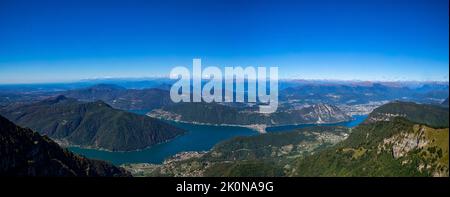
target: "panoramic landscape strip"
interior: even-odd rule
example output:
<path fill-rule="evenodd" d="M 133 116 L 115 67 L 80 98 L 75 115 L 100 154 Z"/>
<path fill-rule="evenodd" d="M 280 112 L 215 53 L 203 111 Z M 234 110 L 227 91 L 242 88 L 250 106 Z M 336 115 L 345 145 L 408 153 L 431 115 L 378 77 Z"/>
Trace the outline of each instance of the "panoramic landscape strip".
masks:
<path fill-rule="evenodd" d="M 89 0 L 0 0 L 0 181 L 1 189 L 19 193 L 26 192 L 62 195 L 77 194 L 153 195 L 162 193 L 168 195 L 271 194 L 277 196 L 308 193 L 333 195 L 348 194 L 392 194 L 389 188 L 400 195 L 417 194 L 427 196 L 448 192 L 449 158 L 449 0 L 280 0 Z"/>

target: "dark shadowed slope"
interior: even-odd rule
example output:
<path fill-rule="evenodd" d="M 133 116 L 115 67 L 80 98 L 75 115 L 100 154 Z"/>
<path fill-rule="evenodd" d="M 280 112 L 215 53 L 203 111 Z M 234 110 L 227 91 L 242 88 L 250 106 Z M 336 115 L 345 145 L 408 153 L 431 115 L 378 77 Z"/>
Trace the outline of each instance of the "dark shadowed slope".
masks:
<path fill-rule="evenodd" d="M 131 176 L 128 172 L 121 168 L 112 165 L 103 161 L 91 160 L 74 154 L 67 150 L 62 148 L 46 136 L 42 136 L 35 132 L 29 129 L 22 128 L 18 126 L 1 116 L 0 117 L 0 175 L 3 176 Z"/>

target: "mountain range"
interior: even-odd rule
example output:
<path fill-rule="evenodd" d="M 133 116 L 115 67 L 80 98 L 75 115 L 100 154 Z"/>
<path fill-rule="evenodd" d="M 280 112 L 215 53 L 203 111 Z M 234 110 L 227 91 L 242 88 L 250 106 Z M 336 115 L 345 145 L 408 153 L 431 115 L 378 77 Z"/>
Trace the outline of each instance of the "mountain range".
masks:
<path fill-rule="evenodd" d="M 101 100 L 115 108 L 119 109 L 128 110 L 147 110 L 149 111 L 153 109 L 158 108 L 171 103 L 170 95 L 168 91 L 156 88 L 142 89 L 127 89 L 117 85 L 109 84 L 98 84 L 87 88 L 75 89 L 60 93 L 61 94 L 71 98 L 75 98 L 84 101 L 92 102 L 93 101 Z"/>
<path fill-rule="evenodd" d="M 149 111 L 171 103 L 170 99 L 169 90 L 174 81 L 166 79 L 143 80 L 139 81 L 115 80 L 95 80 L 76 83 L 60 84 L 10 85 L 0 85 L 0 106 L 16 102 L 33 102 L 41 100 L 45 98 L 61 95 L 86 101 L 91 101 L 102 100 L 115 108 L 126 110 L 144 110 Z M 449 92 L 449 88 L 448 84 L 435 82 L 412 82 L 408 83 L 382 82 L 362 82 L 350 81 L 346 82 L 332 81 L 313 81 L 281 80 L 279 86 L 279 97 L 280 103 L 293 103 L 311 104 L 324 103 L 337 105 L 344 104 L 352 105 L 372 102 L 397 100 L 439 104 L 448 97 Z"/>
<path fill-rule="evenodd" d="M 355 84 L 357 85 L 347 84 L 332 84 L 306 84 L 286 87 L 279 92 L 281 102 L 282 101 L 291 100 L 297 100 L 298 102 L 309 103 L 315 103 L 320 102 L 334 104 L 363 104 L 372 101 L 397 100 L 431 103 L 438 103 L 448 97 L 449 92 L 449 88 L 448 84 L 426 84 L 417 88 L 413 88 L 405 86 L 389 86 L 378 83 L 374 83 L 369 85 Z"/>
<path fill-rule="evenodd" d="M 12 86 L 7 92 L 0 92 L 0 114 L 6 118 L 0 119 L 2 131 L 1 142 L 2 174 L 10 175 L 57 176 L 128 176 L 128 172 L 104 162 L 86 159 L 59 147 L 55 142 L 61 145 L 79 146 L 114 151 L 130 151 L 140 149 L 169 140 L 186 132 L 158 119 L 164 119 L 204 124 L 255 125 L 271 126 L 313 123 L 331 123 L 347 121 L 352 118 L 334 105 L 350 105 L 375 101 L 401 100 L 382 105 L 371 112 L 365 122 L 353 128 L 320 126 L 310 127 L 283 132 L 233 138 L 219 143 L 208 152 L 187 152 L 177 154 L 160 165 L 148 164 L 132 164 L 123 166 L 135 175 L 142 176 L 448 176 L 448 118 L 448 84 L 428 84 L 418 87 L 412 87 L 378 84 L 358 85 L 346 84 L 289 84 L 280 89 L 280 105 L 276 113 L 262 114 L 255 112 L 258 104 L 220 103 L 172 103 L 168 91 L 169 84 L 161 83 L 159 88 L 127 89 L 117 85 L 101 84 L 60 90 L 50 87 L 53 91 L 40 91 L 34 88 L 31 92 L 17 93 Z M 153 110 L 146 117 L 121 110 Z M 403 101 L 416 101 L 423 104 Z"/>

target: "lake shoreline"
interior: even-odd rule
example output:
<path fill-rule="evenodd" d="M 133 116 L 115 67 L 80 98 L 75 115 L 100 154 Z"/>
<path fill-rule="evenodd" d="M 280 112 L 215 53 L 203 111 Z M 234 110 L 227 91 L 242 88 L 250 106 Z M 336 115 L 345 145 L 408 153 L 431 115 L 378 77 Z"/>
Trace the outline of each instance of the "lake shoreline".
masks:
<path fill-rule="evenodd" d="M 161 120 L 169 121 L 173 122 L 191 124 L 197 125 L 218 126 L 224 126 L 239 127 L 248 128 L 258 132 L 258 133 L 262 134 L 267 133 L 267 128 L 283 127 L 290 126 L 294 126 L 315 125 L 320 125 L 337 124 L 349 122 L 351 122 L 355 120 L 356 119 L 352 117 L 352 119 L 347 121 L 324 122 L 316 122 L 304 123 L 284 124 L 271 125 L 263 124 L 251 124 L 247 125 L 233 124 L 221 124 L 207 123 L 186 121 L 174 119 L 170 119 L 157 117 L 147 114 L 147 116 Z"/>
<path fill-rule="evenodd" d="M 218 125 L 196 124 L 177 121 L 165 120 L 170 124 L 188 130 L 185 134 L 176 137 L 164 142 L 159 143 L 143 149 L 132 151 L 116 151 L 100 150 L 91 147 L 87 149 L 79 146 L 65 147 L 77 154 L 82 155 L 88 158 L 104 160 L 119 166 L 120 165 L 134 163 L 145 163 L 160 164 L 174 155 L 184 152 L 197 152 L 208 151 L 215 146 L 219 142 L 239 136 L 252 136 L 261 134 L 253 129 L 239 125 Z M 265 132 L 283 132 L 295 129 L 303 126 L 307 127 L 311 126 L 333 124 L 333 123 L 329 123 L 325 124 L 305 124 L 289 125 L 290 127 L 285 128 L 267 127 Z M 359 117 L 355 115 L 350 122 L 340 122 L 335 124 L 348 127 L 352 127 L 362 122 L 366 116 Z"/>
<path fill-rule="evenodd" d="M 60 146 L 64 148 L 77 148 L 91 150 L 99 151 L 103 151 L 113 153 L 127 153 L 131 152 L 142 151 L 150 148 L 157 145 L 166 143 L 175 139 L 176 138 L 180 137 L 187 134 L 189 132 L 185 132 L 185 133 L 178 135 L 170 139 L 168 139 L 164 141 L 153 144 L 143 148 L 133 150 L 129 150 L 125 151 L 124 150 L 118 151 L 102 148 L 91 146 L 86 146 L 73 144 L 64 139 L 55 139 L 51 138 L 52 140 Z"/>

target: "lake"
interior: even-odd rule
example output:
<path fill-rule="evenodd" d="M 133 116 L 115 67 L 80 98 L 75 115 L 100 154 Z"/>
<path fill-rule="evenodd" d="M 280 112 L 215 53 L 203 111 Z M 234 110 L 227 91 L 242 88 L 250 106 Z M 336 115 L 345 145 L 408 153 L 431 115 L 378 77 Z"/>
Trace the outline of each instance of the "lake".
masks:
<path fill-rule="evenodd" d="M 353 120 L 351 121 L 338 123 L 326 124 L 321 124 L 319 125 L 326 126 L 338 126 L 353 127 L 358 125 L 362 122 L 367 118 L 367 115 L 356 115 L 352 116 Z M 280 132 L 287 131 L 298 128 L 303 128 L 313 126 L 317 126 L 317 124 L 303 124 L 299 125 L 290 125 L 282 126 L 270 127 L 266 128 L 266 131 L 269 132 Z"/>
<path fill-rule="evenodd" d="M 206 151 L 211 149 L 218 142 L 238 136 L 245 136 L 260 135 L 255 131 L 247 128 L 230 126 L 220 126 L 198 125 L 183 123 L 171 122 L 169 123 L 187 130 L 187 133 L 174 139 L 139 151 L 123 152 L 113 152 L 91 149 L 87 149 L 76 147 L 69 147 L 69 150 L 87 157 L 97 159 L 109 161 L 116 165 L 120 165 L 126 163 L 162 163 L 167 158 L 180 152 L 187 151 Z M 305 124 L 303 125 L 296 125 L 273 127 L 266 128 L 268 132 L 279 132 L 298 128 L 302 128 L 310 126 L 316 126 L 313 124 Z M 322 124 L 325 125 L 338 125 L 350 127 L 356 126 L 363 121 L 368 116 L 354 116 L 353 121 L 333 124 Z M 135 112 L 136 113 L 144 114 L 145 113 Z"/>

